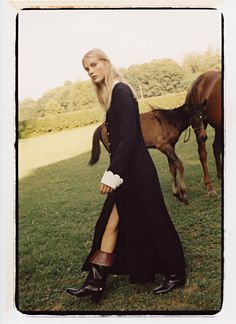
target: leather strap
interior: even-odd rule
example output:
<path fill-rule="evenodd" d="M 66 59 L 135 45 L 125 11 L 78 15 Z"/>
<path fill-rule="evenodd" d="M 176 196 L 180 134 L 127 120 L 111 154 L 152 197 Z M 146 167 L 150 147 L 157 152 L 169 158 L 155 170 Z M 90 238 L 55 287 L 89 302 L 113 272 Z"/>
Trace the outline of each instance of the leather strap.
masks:
<path fill-rule="evenodd" d="M 96 250 L 94 254 L 91 257 L 89 261 L 91 263 L 103 266 L 110 267 L 111 267 L 113 260 L 113 254 L 111 253 L 107 253 L 100 250 Z"/>

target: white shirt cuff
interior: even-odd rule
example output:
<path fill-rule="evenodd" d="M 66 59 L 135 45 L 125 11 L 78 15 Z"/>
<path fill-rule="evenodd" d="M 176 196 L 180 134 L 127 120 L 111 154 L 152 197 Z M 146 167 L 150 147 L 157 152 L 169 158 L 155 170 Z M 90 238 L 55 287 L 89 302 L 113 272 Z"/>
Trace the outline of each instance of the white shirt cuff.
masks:
<path fill-rule="evenodd" d="M 107 169 L 104 173 L 103 178 L 102 176 L 101 183 L 102 183 L 111 187 L 111 188 L 115 189 L 121 185 L 123 183 L 123 179 L 117 174 L 113 174 L 113 172 L 111 171 L 107 171 Z"/>

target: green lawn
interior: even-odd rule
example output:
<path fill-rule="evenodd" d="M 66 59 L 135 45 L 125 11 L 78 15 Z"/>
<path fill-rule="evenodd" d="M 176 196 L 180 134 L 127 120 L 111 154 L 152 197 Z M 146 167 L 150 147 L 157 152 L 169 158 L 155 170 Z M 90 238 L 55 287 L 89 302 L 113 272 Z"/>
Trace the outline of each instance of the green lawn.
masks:
<path fill-rule="evenodd" d="M 185 289 L 177 289 L 167 295 L 153 296 L 152 290 L 158 282 L 158 276 L 155 284 L 137 285 L 129 285 L 127 276 L 110 276 L 107 283 L 107 289 L 102 302 L 96 305 L 86 298 L 82 299 L 73 298 L 64 292 L 67 287 L 81 285 L 86 275 L 80 269 L 85 258 L 90 249 L 94 226 L 105 198 L 98 191 L 100 179 L 108 164 L 108 154 L 103 149 L 100 161 L 94 167 L 86 166 L 91 154 L 87 153 L 53 164 L 37 169 L 33 174 L 20 180 L 18 191 L 18 258 L 19 262 L 17 278 L 18 289 L 17 304 L 19 310 L 23 312 L 91 312 L 110 311 L 115 312 L 122 311 L 126 312 L 145 311 L 151 312 L 178 311 L 220 311 L 221 303 L 221 272 L 222 260 L 221 255 L 222 243 L 221 185 L 216 175 L 211 146 L 213 138 L 213 130 L 209 129 L 208 151 L 209 161 L 209 169 L 217 195 L 209 199 L 206 195 L 202 171 L 198 157 L 195 138 L 193 131 L 189 142 L 183 144 L 183 135 L 177 146 L 177 152 L 184 164 L 190 204 L 186 206 L 173 197 L 170 190 L 170 177 L 166 158 L 159 152 L 155 150 L 150 150 L 158 171 L 162 188 L 168 208 L 182 241 L 188 266 L 188 280 Z"/>

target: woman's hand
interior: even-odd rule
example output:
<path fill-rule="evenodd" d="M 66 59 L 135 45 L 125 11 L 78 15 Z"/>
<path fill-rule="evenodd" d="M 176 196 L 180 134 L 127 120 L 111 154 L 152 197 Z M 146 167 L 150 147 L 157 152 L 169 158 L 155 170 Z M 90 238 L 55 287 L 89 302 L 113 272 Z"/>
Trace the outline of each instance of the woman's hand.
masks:
<path fill-rule="evenodd" d="M 100 193 L 103 194 L 107 194 L 113 191 L 113 188 L 109 186 L 102 183 L 100 185 Z"/>

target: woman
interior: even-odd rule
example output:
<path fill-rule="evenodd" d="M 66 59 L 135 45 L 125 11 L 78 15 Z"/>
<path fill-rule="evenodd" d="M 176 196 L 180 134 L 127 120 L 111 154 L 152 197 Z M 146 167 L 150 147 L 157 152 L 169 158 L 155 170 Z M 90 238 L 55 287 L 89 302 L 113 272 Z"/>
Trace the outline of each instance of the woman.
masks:
<path fill-rule="evenodd" d="M 155 294 L 163 293 L 184 285 L 186 280 L 185 269 L 186 265 L 180 240 L 167 211 L 161 190 L 155 166 L 147 149 L 142 135 L 139 116 L 138 104 L 133 90 L 123 79 L 113 66 L 105 53 L 98 49 L 94 49 L 85 54 L 83 61 L 83 65 L 91 79 L 101 106 L 106 110 L 106 123 L 110 148 L 110 163 L 101 180 L 100 193 L 107 195 L 102 211 L 97 222 L 91 251 L 85 261 L 82 270 L 88 271 L 88 276 L 80 289 L 68 288 L 66 292 L 79 297 L 91 295 L 92 299 L 97 301 L 101 299 L 108 274 L 128 274 L 130 283 L 145 283 L 153 281 L 156 273 L 164 274 L 165 278 L 162 284 L 154 290 Z"/>

